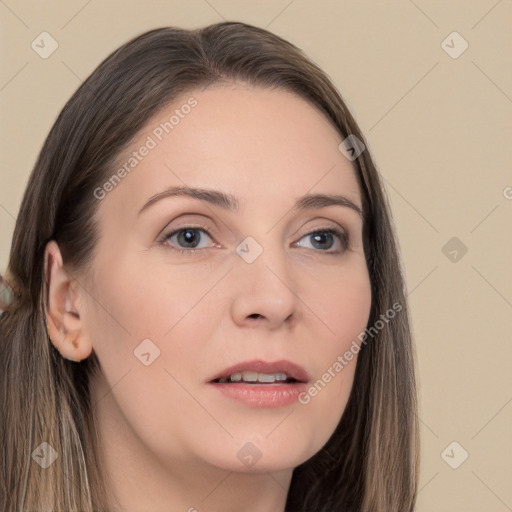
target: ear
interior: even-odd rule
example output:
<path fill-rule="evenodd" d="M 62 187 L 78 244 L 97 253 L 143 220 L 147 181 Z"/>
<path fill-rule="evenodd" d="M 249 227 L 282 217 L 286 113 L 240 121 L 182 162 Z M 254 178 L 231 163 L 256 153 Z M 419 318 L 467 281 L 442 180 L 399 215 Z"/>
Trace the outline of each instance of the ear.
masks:
<path fill-rule="evenodd" d="M 48 333 L 53 344 L 64 358 L 77 362 L 87 358 L 93 349 L 84 327 L 80 314 L 80 295 L 84 290 L 79 289 L 76 279 L 71 278 L 63 267 L 63 262 L 59 247 L 56 242 L 52 240 L 45 247 L 44 263 L 45 279 L 48 285 L 47 309 L 45 313 Z"/>

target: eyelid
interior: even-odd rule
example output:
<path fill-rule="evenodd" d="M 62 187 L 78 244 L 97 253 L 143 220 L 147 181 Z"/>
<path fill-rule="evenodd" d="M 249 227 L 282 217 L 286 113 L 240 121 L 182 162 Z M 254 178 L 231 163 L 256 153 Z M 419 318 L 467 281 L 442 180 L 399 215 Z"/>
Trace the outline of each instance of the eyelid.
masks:
<path fill-rule="evenodd" d="M 346 224 L 342 223 L 338 220 L 334 220 L 329 218 L 323 217 L 317 217 L 303 224 L 303 227 L 294 233 L 301 233 L 304 229 L 304 234 L 299 237 L 301 238 L 314 232 L 319 231 L 333 231 L 338 232 L 342 235 L 348 239 L 351 231 Z M 308 226 L 305 229 L 304 226 Z M 296 234 L 292 236 L 296 237 Z"/>
<path fill-rule="evenodd" d="M 189 211 L 185 211 L 173 216 L 165 225 L 158 235 L 159 237 L 167 230 L 171 224 L 179 224 L 179 227 L 175 228 L 175 230 L 187 228 L 201 228 L 207 231 L 218 229 L 217 223 L 214 218 L 199 212 Z M 206 225 L 207 222 L 212 224 L 210 225 Z M 196 218 L 199 220 L 194 220 Z"/>

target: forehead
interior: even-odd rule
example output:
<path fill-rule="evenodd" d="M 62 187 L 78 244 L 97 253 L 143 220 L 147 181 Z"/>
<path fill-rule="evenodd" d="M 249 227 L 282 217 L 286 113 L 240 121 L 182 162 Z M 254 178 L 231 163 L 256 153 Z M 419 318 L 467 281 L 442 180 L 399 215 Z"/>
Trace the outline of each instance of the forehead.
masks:
<path fill-rule="evenodd" d="M 124 167 L 123 177 L 103 202 L 101 207 L 122 208 L 125 215 L 131 215 L 135 205 L 141 206 L 147 198 L 171 186 L 182 185 L 221 189 L 238 197 L 242 207 L 264 197 L 268 205 L 274 200 L 282 203 L 309 192 L 330 193 L 342 193 L 360 205 L 360 196 L 354 169 L 351 163 L 337 150 L 342 138 L 334 126 L 320 110 L 299 96 L 281 89 L 252 88 L 230 84 L 211 87 L 186 93 L 156 114 L 140 131 L 127 149 L 120 154 L 112 171 L 113 175 Z"/>

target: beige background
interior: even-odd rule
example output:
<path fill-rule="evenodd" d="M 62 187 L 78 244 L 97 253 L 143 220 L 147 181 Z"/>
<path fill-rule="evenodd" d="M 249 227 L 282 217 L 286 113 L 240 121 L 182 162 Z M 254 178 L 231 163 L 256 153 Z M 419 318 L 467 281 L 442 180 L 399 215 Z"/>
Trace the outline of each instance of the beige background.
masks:
<path fill-rule="evenodd" d="M 422 466 L 418 511 L 512 511 L 511 460 L 512 380 L 511 376 L 512 260 L 512 0 L 447 1 L 401 0 L 387 1 L 254 1 L 198 0 L 186 2 L 98 1 L 43 2 L 0 0 L 1 47 L 0 102 L 2 110 L 0 172 L 0 272 L 5 271 L 13 228 L 24 187 L 43 141 L 64 103 L 106 55 L 130 38 L 149 29 L 170 24 L 190 28 L 228 19 L 247 22 L 269 29 L 298 45 L 327 71 L 342 92 L 366 136 L 387 187 L 403 253 L 416 342 L 421 396 Z M 42 59 L 30 46 L 42 31 L 49 32 L 60 46 L 48 59 Z M 456 30 L 470 46 L 456 59 L 448 55 L 440 43 Z M 445 44 L 453 54 L 464 43 L 452 35 Z M 464 450 L 470 455 L 456 470 L 448 466 L 460 463 Z M 453 236 L 459 239 L 455 246 L 442 249 Z M 460 446 L 450 447 L 444 457 L 440 454 L 455 440 Z M 461 243 L 469 249 L 462 257 Z"/>

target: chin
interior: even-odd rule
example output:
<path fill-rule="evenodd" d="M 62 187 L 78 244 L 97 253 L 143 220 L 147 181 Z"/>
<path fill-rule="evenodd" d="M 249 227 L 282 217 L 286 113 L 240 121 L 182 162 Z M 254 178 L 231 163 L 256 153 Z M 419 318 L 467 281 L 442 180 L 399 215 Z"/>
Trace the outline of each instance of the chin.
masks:
<path fill-rule="evenodd" d="M 218 444 L 206 446 L 200 455 L 204 461 L 222 470 L 243 473 L 262 473 L 286 471 L 290 471 L 312 457 L 320 450 L 327 440 L 299 439 L 288 436 L 278 436 L 274 439 L 252 433 L 254 435 L 236 436 L 224 445 L 224 449 L 218 449 L 222 446 Z"/>

